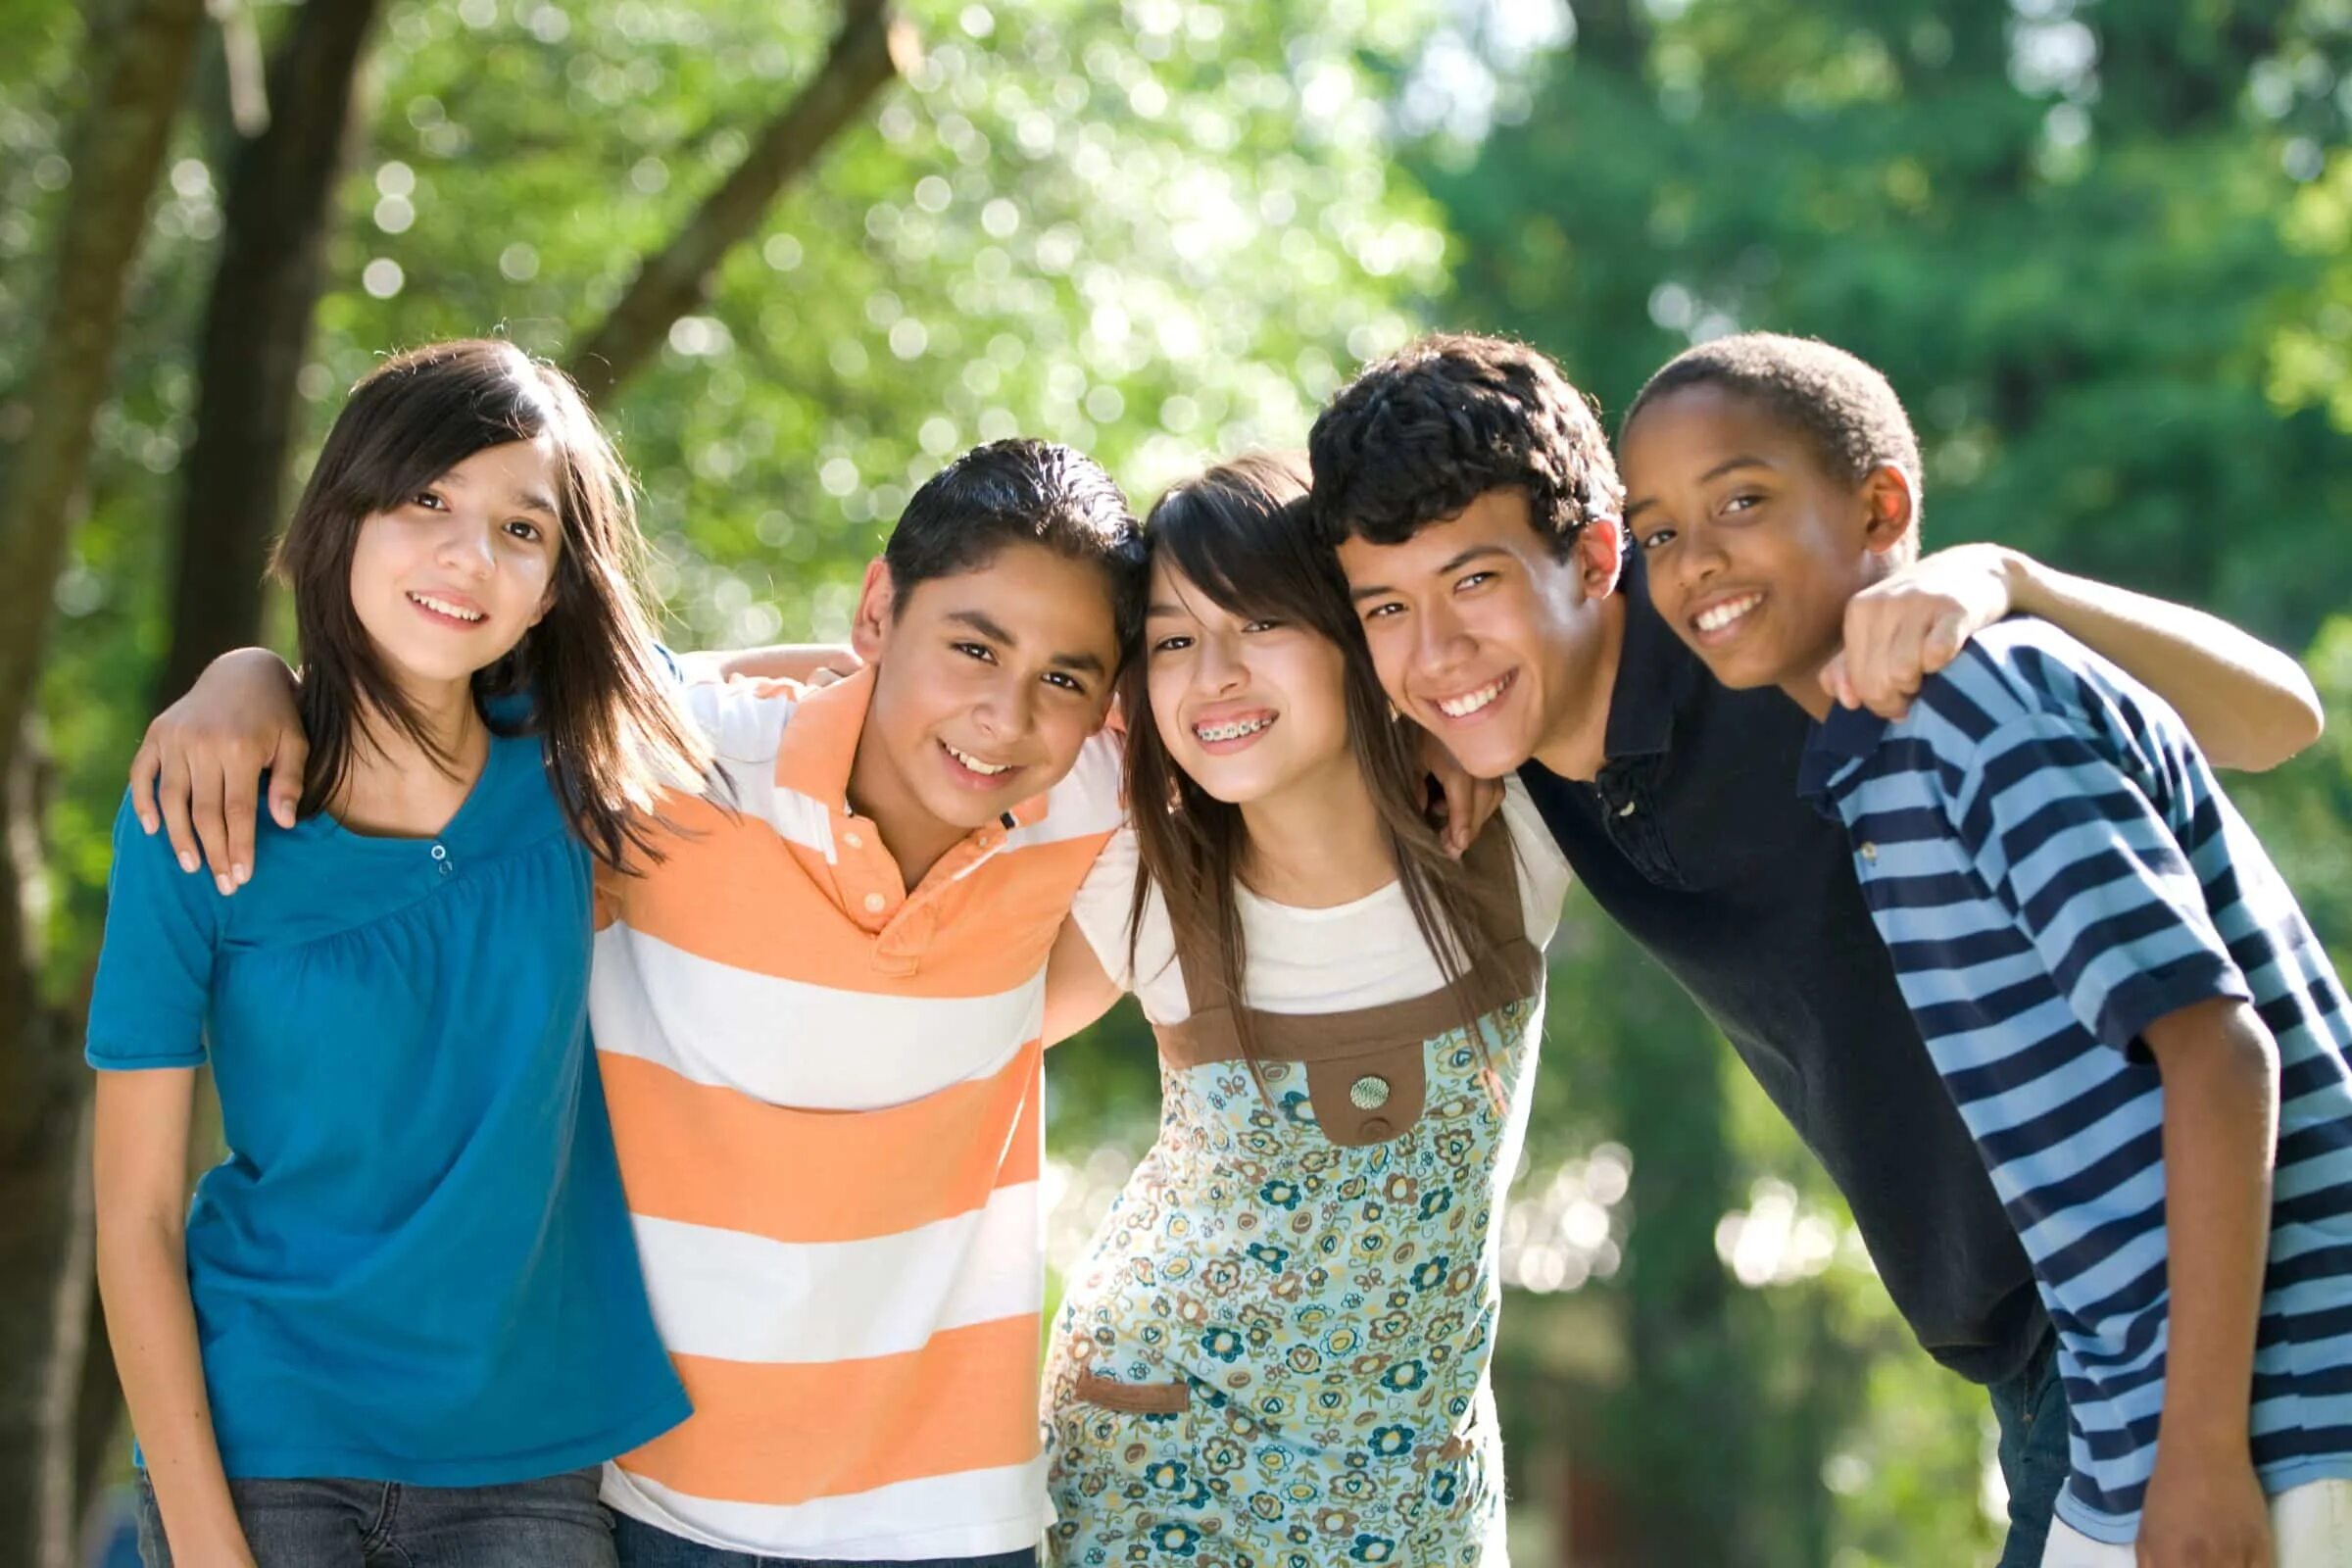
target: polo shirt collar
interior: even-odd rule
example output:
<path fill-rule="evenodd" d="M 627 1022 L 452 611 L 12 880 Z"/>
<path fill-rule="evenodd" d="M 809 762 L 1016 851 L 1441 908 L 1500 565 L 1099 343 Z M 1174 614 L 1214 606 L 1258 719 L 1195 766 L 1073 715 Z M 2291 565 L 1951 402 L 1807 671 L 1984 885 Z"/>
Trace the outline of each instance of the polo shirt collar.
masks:
<path fill-rule="evenodd" d="M 1883 741 L 1888 721 L 1867 710 L 1833 706 L 1827 717 L 1811 724 L 1799 761 L 1797 788 L 1799 795 L 1812 801 L 1818 809 L 1833 817 L 1838 815 L 1831 799 L 1834 786 L 1858 763 L 1872 755 Z"/>
<path fill-rule="evenodd" d="M 1649 601 L 1643 557 L 1629 552 L 1616 591 L 1627 600 L 1617 674 L 1612 685 L 1604 741 L 1606 762 L 1665 755 L 1671 748 L 1677 714 L 1690 703 L 1705 675 L 1694 655 L 1666 627 Z"/>
<path fill-rule="evenodd" d="M 876 681 L 875 666 L 867 665 L 830 686 L 805 688 L 798 700 L 792 717 L 780 736 L 774 780 L 777 785 L 823 803 L 831 809 L 848 811 L 847 790 Z M 1004 827 L 1027 826 L 1045 819 L 1049 797 L 1043 793 L 1021 802 L 1003 814 Z"/>

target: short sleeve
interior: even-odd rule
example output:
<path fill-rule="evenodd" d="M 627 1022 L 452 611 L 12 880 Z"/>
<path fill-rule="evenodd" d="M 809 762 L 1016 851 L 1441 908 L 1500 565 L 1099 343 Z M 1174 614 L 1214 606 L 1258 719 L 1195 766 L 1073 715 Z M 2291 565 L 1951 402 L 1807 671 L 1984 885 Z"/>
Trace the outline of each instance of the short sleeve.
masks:
<path fill-rule="evenodd" d="M 808 688 L 789 680 L 737 677 L 713 681 L 690 681 L 677 688 L 679 700 L 721 764 L 755 765 L 774 763 L 786 723 Z"/>
<path fill-rule="evenodd" d="M 106 1069 L 194 1067 L 205 1061 L 203 1036 L 224 902 L 206 875 L 181 872 L 166 835 L 146 836 L 126 799 L 116 819 L 107 919 L 89 1010 L 85 1058 L 91 1066 Z"/>
<path fill-rule="evenodd" d="M 1525 785 L 1516 776 L 1507 779 L 1501 811 L 1516 854 L 1519 895 L 1527 940 L 1541 950 L 1548 945 L 1559 924 L 1563 902 L 1572 879 L 1570 866 Z"/>
<path fill-rule="evenodd" d="M 1135 883 L 1139 870 L 1139 845 L 1132 825 L 1123 825 L 1110 835 L 1078 890 L 1070 911 L 1108 977 L 1123 990 L 1132 989 L 1130 919 Z"/>
<path fill-rule="evenodd" d="M 1946 812 L 1979 875 L 2027 934 L 2080 1024 L 2113 1048 L 2130 1052 L 2147 1024 L 2192 1004 L 2224 997 L 2251 1000 L 2251 991 L 2213 921 L 2200 881 L 2165 815 L 2134 777 L 2082 729 L 2060 715 L 2037 710 L 2003 721 L 1978 745 L 1967 765 L 1945 780 Z"/>

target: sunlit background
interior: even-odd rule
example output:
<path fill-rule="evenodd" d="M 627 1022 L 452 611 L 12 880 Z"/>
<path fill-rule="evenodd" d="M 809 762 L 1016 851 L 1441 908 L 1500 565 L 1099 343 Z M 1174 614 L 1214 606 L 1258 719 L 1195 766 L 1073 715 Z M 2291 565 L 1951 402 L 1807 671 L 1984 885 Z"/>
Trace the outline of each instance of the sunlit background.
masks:
<path fill-rule="evenodd" d="M 390 347 L 491 330 L 583 369 L 636 469 L 680 646 L 838 636 L 861 566 L 914 486 L 958 449 L 1021 431 L 1100 455 L 1139 500 L 1218 454 L 1301 441 L 1315 408 L 1358 364 L 1436 324 L 1513 332 L 1539 343 L 1611 413 L 1676 348 L 1744 325 L 1821 334 L 1884 366 L 1921 426 L 1930 541 L 1999 537 L 2062 564 L 2205 604 L 2310 657 L 2336 722 L 2313 756 L 2237 789 L 2327 937 L 2352 935 L 2352 621 L 2334 619 L 2352 591 L 2352 95 L 2347 0 L 1126 0 L 834 5 L 813 0 L 7 0 L 0 8 L 0 696 L 35 698 L 7 749 L 7 960 L 0 1108 L 0 1560 L 64 1564 L 69 1522 L 106 1509 L 127 1453 L 72 1216 L 78 1027 L 123 762 L 155 700 L 220 646 L 283 635 L 282 606 L 249 597 L 263 546 L 343 389 Z M 1580 902 L 1560 935 L 1533 1134 L 1505 1222 L 1507 1301 L 1496 1365 L 1519 1562 L 1592 1567 L 1989 1564 L 2001 1500 L 1983 1396 L 1925 1359 L 1880 1290 L 1840 1200 L 1723 1044 L 1675 988 Z M 1157 1094 L 1149 1034 L 1126 1008 L 1053 1058 L 1054 1259 L 1065 1266 L 1153 1130 Z M 135 140 L 107 85 L 142 46 L 185 56 L 122 318 L 91 369 L 51 312 L 95 266 L 78 219 Z M 632 284 L 699 245 L 715 265 L 666 302 Z M 303 148 L 341 150 L 322 208 L 303 216 Z M 26 477 L 87 438 L 87 473 L 64 494 Z M 724 196 L 799 126 L 781 174 Z M 357 38 L 334 65 L 329 10 Z"/>

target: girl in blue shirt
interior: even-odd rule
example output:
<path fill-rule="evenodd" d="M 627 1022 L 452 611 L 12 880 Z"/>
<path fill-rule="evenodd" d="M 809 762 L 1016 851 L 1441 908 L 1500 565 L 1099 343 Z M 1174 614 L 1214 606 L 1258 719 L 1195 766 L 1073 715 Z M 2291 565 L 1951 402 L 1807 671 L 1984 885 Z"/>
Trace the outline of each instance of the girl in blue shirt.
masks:
<path fill-rule="evenodd" d="M 662 1433 L 688 1412 L 646 1305 L 586 1032 L 591 857 L 616 862 L 659 787 L 701 774 L 702 751 L 672 708 L 639 589 L 642 545 L 619 463 L 567 380 L 504 342 L 429 346 L 393 359 L 357 386 L 325 444 L 275 560 L 295 598 L 310 750 L 294 825 L 261 822 L 252 859 L 219 884 L 186 874 L 123 808 L 86 1053 L 98 1075 L 95 1151 L 100 1282 L 114 1349 L 142 1451 L 142 1555 L 152 1565 L 611 1564 L 596 1465 Z M 195 1069 L 211 1064 L 228 1155 L 183 1200 Z"/>

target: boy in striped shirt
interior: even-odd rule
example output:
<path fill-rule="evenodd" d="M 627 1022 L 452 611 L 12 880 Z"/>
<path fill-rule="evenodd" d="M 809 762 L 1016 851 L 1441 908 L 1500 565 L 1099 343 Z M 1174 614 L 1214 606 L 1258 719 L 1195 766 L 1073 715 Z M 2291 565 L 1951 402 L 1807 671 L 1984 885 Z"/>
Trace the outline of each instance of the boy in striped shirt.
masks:
<path fill-rule="evenodd" d="M 1753 333 L 1697 347 L 1661 368 L 1630 408 L 1620 442 L 1630 526 L 1658 612 L 1727 687 L 1779 686 L 1816 718 L 1800 786 L 1848 827 L 1857 873 L 1914 1016 L 2025 1246 L 2057 1332 L 2071 1413 L 2070 1471 L 2044 1565 L 2340 1565 L 2352 1562 L 2352 1017 L 2323 948 L 2177 715 L 2141 685 L 2048 624 L 2020 618 L 1984 630 L 1925 686 L 1900 721 L 1833 706 L 1819 675 L 1838 648 L 1846 601 L 1916 554 L 1919 488 L 1917 442 L 1892 388 L 1861 361 L 1820 343 Z"/>

